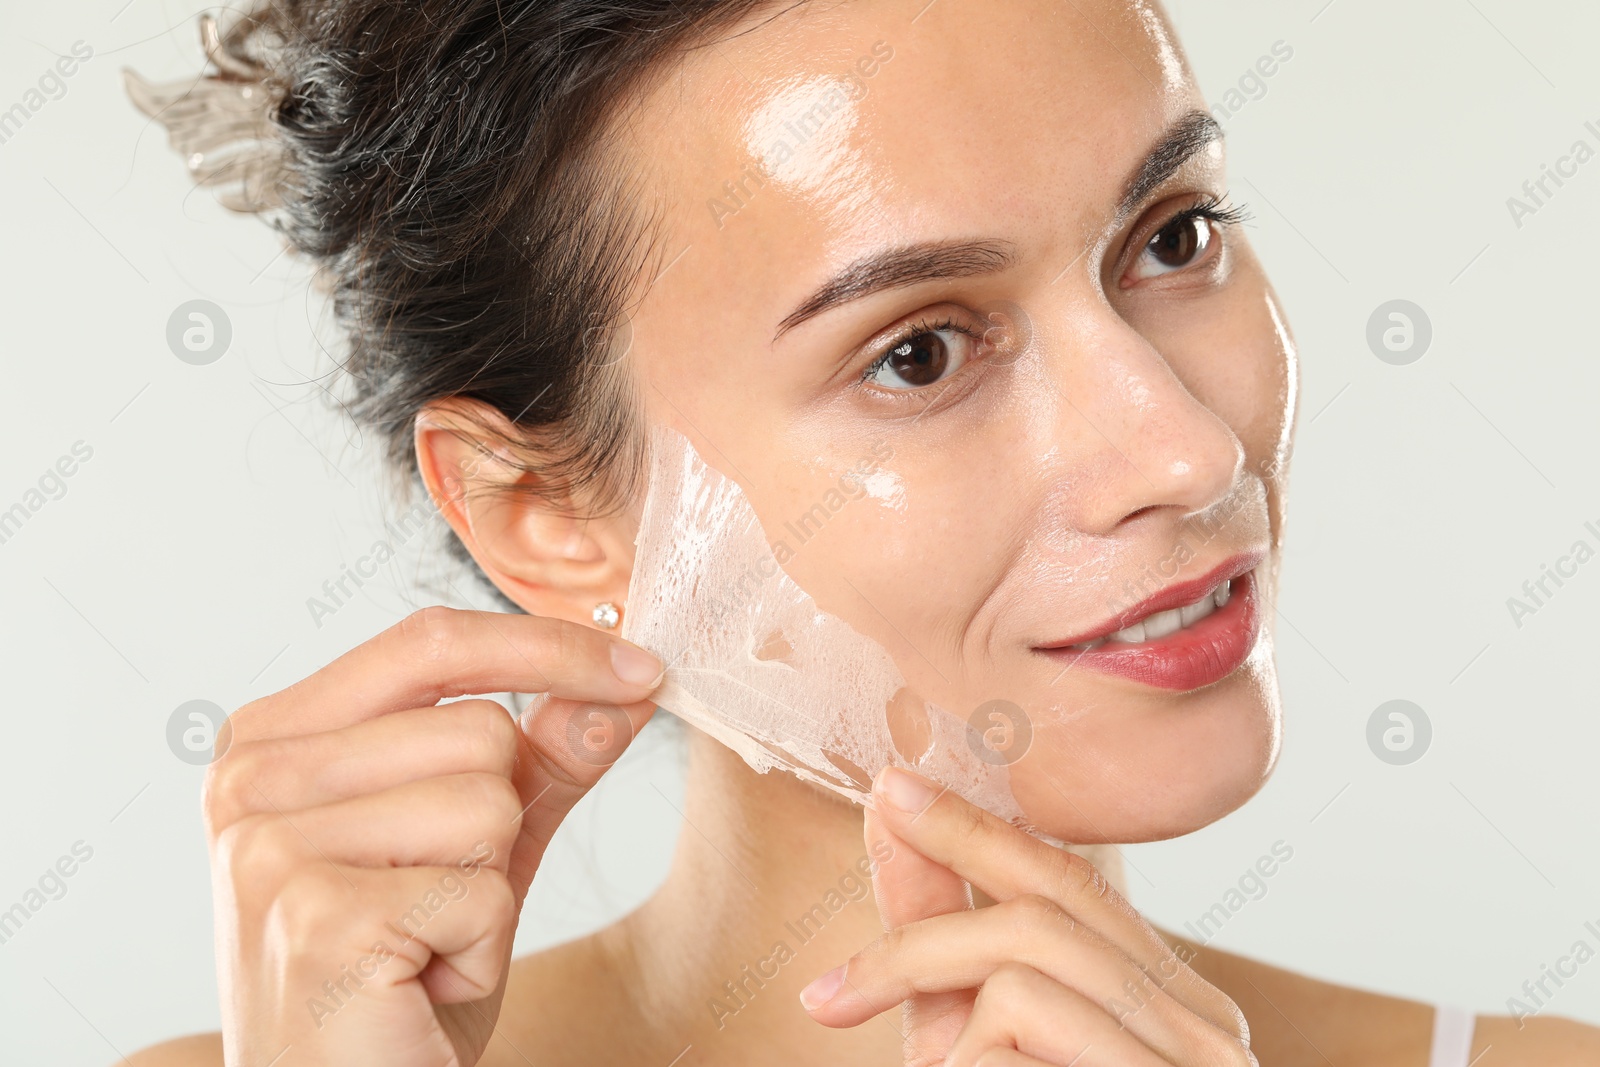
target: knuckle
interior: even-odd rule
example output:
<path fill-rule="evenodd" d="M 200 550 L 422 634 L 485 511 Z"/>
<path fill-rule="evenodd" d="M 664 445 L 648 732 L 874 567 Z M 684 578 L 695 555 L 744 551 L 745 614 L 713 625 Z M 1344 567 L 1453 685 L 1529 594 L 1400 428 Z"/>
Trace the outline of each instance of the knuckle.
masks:
<path fill-rule="evenodd" d="M 518 912 L 514 889 L 508 877 L 495 868 L 481 869 L 478 876 L 481 880 L 478 888 L 484 894 L 481 903 L 496 930 L 509 930 L 515 922 Z"/>
<path fill-rule="evenodd" d="M 978 1000 L 982 1001 L 986 995 L 989 1000 L 1004 1003 L 1013 1003 L 1032 989 L 1037 972 L 1027 965 L 1014 961 L 1006 961 L 996 968 L 980 990 Z"/>
<path fill-rule="evenodd" d="M 1073 896 L 1095 900 L 1105 898 L 1111 890 L 1110 884 L 1097 865 L 1084 856 L 1071 852 L 1063 852 L 1062 880 L 1065 887 Z"/>
<path fill-rule="evenodd" d="M 252 887 L 258 889 L 282 884 L 302 858 L 301 850 L 286 832 L 283 819 L 275 814 L 251 814 L 237 820 L 224 828 L 217 837 L 216 858 L 220 868 L 235 887 Z"/>
<path fill-rule="evenodd" d="M 224 756 L 208 765 L 204 776 L 202 788 L 202 809 L 208 830 L 213 836 L 256 809 L 253 801 L 254 783 L 260 775 L 260 764 L 254 753 L 254 744 L 234 745 Z"/>
<path fill-rule="evenodd" d="M 1164 951 L 1157 958 L 1154 964 L 1143 968 L 1163 987 L 1180 980 L 1199 982 L 1198 976 L 1193 974 L 1178 955 L 1169 951 Z M 1222 996 L 1219 991 L 1216 996 Z"/>
<path fill-rule="evenodd" d="M 349 933 L 351 913 L 359 906 L 357 895 L 339 871 L 329 863 L 305 864 L 285 881 L 274 897 L 268 921 L 301 946 L 324 946 L 336 943 Z"/>
<path fill-rule="evenodd" d="M 1257 1061 L 1250 1049 L 1250 1033 L 1248 1024 L 1242 1012 L 1231 999 L 1219 993 L 1222 1001 L 1222 1013 L 1226 1021 L 1223 1027 L 1217 1029 L 1217 1033 L 1227 1044 L 1234 1059 L 1223 1060 L 1227 1064 L 1239 1063 L 1256 1067 Z"/>
<path fill-rule="evenodd" d="M 586 628 L 560 619 L 534 617 L 535 626 L 517 640 L 527 648 L 527 656 L 539 671 L 558 671 L 571 665 L 586 664 L 593 660 L 593 650 L 587 639 Z M 548 677 L 538 690 L 548 690 L 550 686 Z"/>
<path fill-rule="evenodd" d="M 426 663 L 435 664 L 445 661 L 457 643 L 460 627 L 460 613 L 454 609 L 438 605 L 430 605 L 408 615 L 396 627 L 396 633 L 406 647 L 406 655 Z"/>
<path fill-rule="evenodd" d="M 862 968 L 873 968 L 881 965 L 886 961 L 900 956 L 907 950 L 910 935 L 908 927 L 902 926 L 889 931 L 863 949 L 855 958 Z"/>
<path fill-rule="evenodd" d="M 548 635 L 549 646 L 553 664 L 558 665 L 576 664 L 585 660 L 589 651 L 588 635 L 578 627 L 556 619 L 549 628 Z"/>
<path fill-rule="evenodd" d="M 502 775 L 485 772 L 470 772 L 458 776 L 458 789 L 463 795 L 460 799 L 474 810 L 483 812 L 486 818 L 493 818 L 497 824 L 509 825 L 512 818 L 520 814 L 522 806 L 520 797 L 511 781 Z"/>
<path fill-rule="evenodd" d="M 971 1067 L 1003 1067 L 1011 1058 L 1009 1049 L 994 1047 L 979 1053 L 976 1059 L 971 1060 Z"/>
<path fill-rule="evenodd" d="M 293 688 L 292 684 L 285 689 L 270 695 L 259 697 L 240 706 L 230 714 L 229 720 L 234 722 L 236 730 L 242 726 L 269 714 L 273 706 L 281 696 Z"/>
<path fill-rule="evenodd" d="M 1049 898 L 1037 894 L 1024 894 L 1005 903 L 1015 933 L 1025 938 L 1033 938 L 1056 931 L 1065 922 L 1070 928 L 1073 924 L 1072 917 Z"/>
<path fill-rule="evenodd" d="M 449 705 L 460 718 L 459 731 L 477 749 L 490 755 L 508 770 L 518 748 L 518 728 L 508 711 L 500 704 L 491 700 L 468 700 Z"/>
<path fill-rule="evenodd" d="M 956 831 L 962 841 L 972 841 L 981 839 L 987 830 L 987 825 L 985 813 L 974 805 L 962 804 L 959 809 Z"/>
<path fill-rule="evenodd" d="M 1204 1034 L 1199 1040 L 1200 1063 L 1207 1067 L 1257 1067 L 1257 1062 L 1246 1042 L 1213 1027 L 1206 1025 Z"/>
<path fill-rule="evenodd" d="M 1243 1012 L 1232 999 L 1219 992 L 1224 1005 L 1223 1011 L 1227 1021 L 1228 1030 L 1231 1036 L 1243 1046 L 1250 1058 L 1250 1063 L 1254 1066 L 1256 1061 L 1253 1053 L 1249 1053 L 1251 1034 L 1248 1022 Z"/>
<path fill-rule="evenodd" d="M 1250 1049 L 1247 1031 L 1231 1031 L 1225 1027 L 1217 1025 L 1171 998 L 1169 993 L 1158 986 L 1157 998 L 1165 1005 L 1166 1013 L 1177 1027 L 1184 1047 L 1189 1051 L 1197 1067 L 1258 1067 L 1257 1061 Z"/>
<path fill-rule="evenodd" d="M 876 980 L 876 976 L 895 973 L 896 969 L 896 960 L 905 943 L 904 928 L 898 928 L 887 932 L 862 948 L 844 962 L 848 981 L 851 987 L 859 989 L 871 986 Z"/>

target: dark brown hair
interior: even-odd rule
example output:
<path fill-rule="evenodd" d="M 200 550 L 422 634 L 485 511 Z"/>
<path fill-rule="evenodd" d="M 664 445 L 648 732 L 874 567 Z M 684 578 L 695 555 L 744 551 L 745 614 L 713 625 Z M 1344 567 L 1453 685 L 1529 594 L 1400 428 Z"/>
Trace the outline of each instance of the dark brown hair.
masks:
<path fill-rule="evenodd" d="M 626 159 L 608 150 L 610 124 L 670 58 L 772 0 L 271 0 L 231 26 L 221 39 L 224 53 L 261 68 L 281 155 L 278 225 L 298 252 L 316 263 L 348 339 L 349 409 L 382 440 L 386 458 L 406 483 L 416 484 L 413 417 L 428 402 L 456 396 L 481 400 L 505 415 L 519 436 L 511 450 L 537 477 L 539 490 L 555 506 L 581 497 L 599 511 L 617 504 L 638 478 L 643 438 L 620 352 L 627 345 L 626 303 L 655 257 L 651 212 L 639 199 Z"/>

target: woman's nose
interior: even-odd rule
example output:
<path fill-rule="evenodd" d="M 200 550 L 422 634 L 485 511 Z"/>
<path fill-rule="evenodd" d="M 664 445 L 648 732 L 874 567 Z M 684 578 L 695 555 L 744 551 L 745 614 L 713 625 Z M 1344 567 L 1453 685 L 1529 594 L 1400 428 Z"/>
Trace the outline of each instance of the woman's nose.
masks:
<path fill-rule="evenodd" d="M 1165 508 L 1175 520 L 1207 510 L 1229 497 L 1245 461 L 1244 447 L 1232 428 L 1194 395 L 1171 363 L 1143 336 L 1108 308 L 1087 325 L 1081 323 L 1047 363 L 1059 396 L 1057 439 L 1075 441 L 1076 470 L 1068 472 L 1075 526 L 1084 533 L 1106 535 L 1134 517 Z"/>

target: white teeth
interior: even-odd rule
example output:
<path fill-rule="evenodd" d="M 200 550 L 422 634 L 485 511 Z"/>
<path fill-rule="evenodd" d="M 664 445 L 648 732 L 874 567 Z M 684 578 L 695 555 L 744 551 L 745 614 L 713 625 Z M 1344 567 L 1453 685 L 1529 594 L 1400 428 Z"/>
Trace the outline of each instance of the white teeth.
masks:
<path fill-rule="evenodd" d="M 1123 643 L 1142 643 L 1146 638 L 1146 623 L 1142 621 L 1108 635 L 1108 641 Z"/>
<path fill-rule="evenodd" d="M 1231 583 L 1225 581 L 1195 603 L 1155 613 L 1130 626 L 1101 638 L 1070 647 L 1075 651 L 1088 651 L 1109 642 L 1135 644 L 1157 639 L 1191 626 L 1208 616 L 1214 611 L 1226 606 L 1231 597 Z"/>
<path fill-rule="evenodd" d="M 1188 623 L 1182 618 L 1182 609 L 1170 609 L 1153 614 L 1144 620 L 1144 635 L 1146 640 L 1153 640 L 1175 632 Z"/>

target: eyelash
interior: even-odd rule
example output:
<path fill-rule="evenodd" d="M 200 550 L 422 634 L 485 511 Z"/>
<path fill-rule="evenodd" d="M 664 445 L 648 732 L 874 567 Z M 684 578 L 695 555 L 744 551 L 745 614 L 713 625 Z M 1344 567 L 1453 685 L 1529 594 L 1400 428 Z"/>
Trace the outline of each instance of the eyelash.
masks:
<path fill-rule="evenodd" d="M 936 319 L 921 319 L 909 324 L 896 333 L 895 337 L 884 345 L 880 353 L 862 373 L 861 383 L 869 382 L 888 362 L 896 349 L 920 336 L 946 330 L 957 332 L 978 341 L 982 341 L 986 331 L 978 331 L 957 322 L 947 316 Z"/>
<path fill-rule="evenodd" d="M 1209 194 L 1204 200 L 1175 214 L 1153 232 L 1151 236 L 1177 224 L 1199 218 L 1204 218 L 1222 227 L 1237 225 L 1250 221 L 1253 217 L 1247 205 L 1226 206 L 1226 195 L 1219 197 Z"/>
<path fill-rule="evenodd" d="M 1197 219 L 1205 219 L 1224 229 L 1250 221 L 1254 217 L 1247 205 L 1226 205 L 1226 196 L 1208 195 L 1204 200 L 1172 215 L 1149 234 L 1141 248 L 1141 252 L 1156 235 L 1173 226 Z M 957 322 L 952 318 L 946 316 L 935 319 L 920 319 L 907 325 L 896 333 L 893 339 L 884 345 L 880 353 L 861 374 L 860 383 L 866 384 L 887 364 L 896 349 L 920 336 L 945 330 L 954 331 L 981 342 L 988 331 L 978 331 Z"/>
<path fill-rule="evenodd" d="M 1172 215 L 1148 233 L 1138 250 L 1138 255 L 1142 256 L 1157 236 L 1174 227 L 1200 219 L 1208 221 L 1221 231 L 1249 221 L 1254 217 L 1247 205 L 1226 205 L 1227 194 L 1220 197 L 1209 193 L 1203 200 Z"/>

